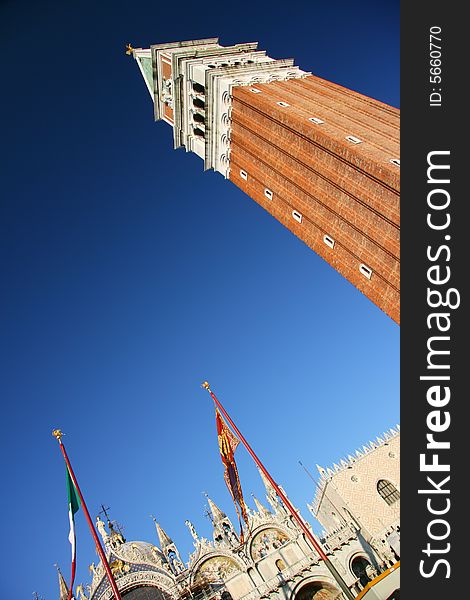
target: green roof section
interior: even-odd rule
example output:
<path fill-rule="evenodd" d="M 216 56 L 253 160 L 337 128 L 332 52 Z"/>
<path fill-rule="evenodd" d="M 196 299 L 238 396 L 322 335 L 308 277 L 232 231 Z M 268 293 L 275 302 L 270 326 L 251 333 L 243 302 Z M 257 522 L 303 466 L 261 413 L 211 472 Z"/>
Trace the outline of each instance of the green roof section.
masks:
<path fill-rule="evenodd" d="M 146 80 L 151 90 L 153 90 L 153 76 L 152 61 L 150 57 L 139 57 L 138 61 L 139 59 Z"/>

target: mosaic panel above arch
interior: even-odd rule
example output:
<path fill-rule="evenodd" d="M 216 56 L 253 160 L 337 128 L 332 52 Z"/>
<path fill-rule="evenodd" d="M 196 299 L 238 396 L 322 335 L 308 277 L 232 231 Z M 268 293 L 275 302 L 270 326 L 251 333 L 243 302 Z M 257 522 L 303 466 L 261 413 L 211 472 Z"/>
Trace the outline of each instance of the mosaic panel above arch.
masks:
<path fill-rule="evenodd" d="M 240 568 L 236 561 L 229 557 L 225 556 L 213 556 L 205 561 L 198 567 L 197 572 L 194 578 L 194 582 L 197 583 L 203 581 L 213 583 L 221 582 L 226 580 L 234 574 L 240 572 Z"/>
<path fill-rule="evenodd" d="M 265 556 L 278 549 L 289 541 L 289 538 L 286 533 L 276 528 L 267 528 L 269 529 L 264 529 L 255 535 L 251 543 L 251 556 L 254 561 L 259 560 Z"/>

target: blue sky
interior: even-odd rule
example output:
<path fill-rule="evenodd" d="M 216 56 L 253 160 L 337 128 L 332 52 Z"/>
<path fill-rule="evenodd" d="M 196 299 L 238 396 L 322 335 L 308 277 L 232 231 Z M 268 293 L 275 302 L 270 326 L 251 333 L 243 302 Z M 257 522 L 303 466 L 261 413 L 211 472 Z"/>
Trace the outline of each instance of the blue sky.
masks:
<path fill-rule="evenodd" d="M 151 101 L 135 62 L 123 53 L 126 42 L 144 47 L 165 41 L 219 36 L 222 45 L 256 40 L 274 58 L 294 57 L 299 67 L 398 107 L 399 103 L 399 15 L 397 2 L 292 2 L 271 11 L 272 3 L 259 2 L 248 7 L 217 3 L 166 5 L 144 0 L 140 2 L 4 2 L 0 5 L 3 87 L 3 129 L 0 215 L 1 305 L 1 395 L 3 402 L 1 468 L 4 487 L 2 521 L 2 597 L 28 598 L 36 589 L 45 600 L 57 599 L 55 561 L 69 578 L 69 548 L 64 465 L 50 430 L 59 426 L 92 515 L 106 502 L 129 540 L 157 541 L 149 514 L 154 514 L 187 558 L 193 543 L 183 521 L 190 518 L 200 535 L 210 536 L 211 526 L 204 514 L 204 490 L 234 518 L 217 449 L 213 410 L 208 394 L 198 386 L 206 379 L 265 463 L 303 513 L 315 490 L 298 463 L 299 459 L 315 473 L 315 463 L 327 466 L 399 422 L 399 328 L 367 299 L 232 184 L 213 172 L 204 173 L 199 158 L 173 149 L 168 125 L 153 122 Z M 88 580 L 88 565 L 96 558 L 83 515 L 78 513 L 78 582 Z M 263 497 L 262 484 L 250 459 L 241 448 L 236 455 L 244 493 L 250 505 L 250 492 Z"/>

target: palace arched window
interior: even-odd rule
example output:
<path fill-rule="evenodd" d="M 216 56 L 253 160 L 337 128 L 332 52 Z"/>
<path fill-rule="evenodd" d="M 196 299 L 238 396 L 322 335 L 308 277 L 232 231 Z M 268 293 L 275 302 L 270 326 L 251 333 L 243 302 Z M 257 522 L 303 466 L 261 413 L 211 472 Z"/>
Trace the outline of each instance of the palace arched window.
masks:
<path fill-rule="evenodd" d="M 400 494 L 396 487 L 388 480 L 379 480 L 377 484 L 377 490 L 379 494 L 388 505 L 391 505 L 400 500 Z"/>

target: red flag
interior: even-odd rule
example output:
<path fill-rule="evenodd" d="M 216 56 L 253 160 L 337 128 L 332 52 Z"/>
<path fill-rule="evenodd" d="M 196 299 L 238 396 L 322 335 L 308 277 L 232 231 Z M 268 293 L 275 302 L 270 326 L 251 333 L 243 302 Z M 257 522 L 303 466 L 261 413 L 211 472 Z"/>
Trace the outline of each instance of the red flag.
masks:
<path fill-rule="evenodd" d="M 241 539 L 243 542 L 243 536 L 240 513 L 249 528 L 247 511 L 243 496 L 237 468 L 234 456 L 235 451 L 239 443 L 239 441 L 226 424 L 216 407 L 216 422 L 220 455 L 225 468 L 224 477 L 225 481 L 233 499 L 236 511 L 239 519 L 241 531 Z"/>

